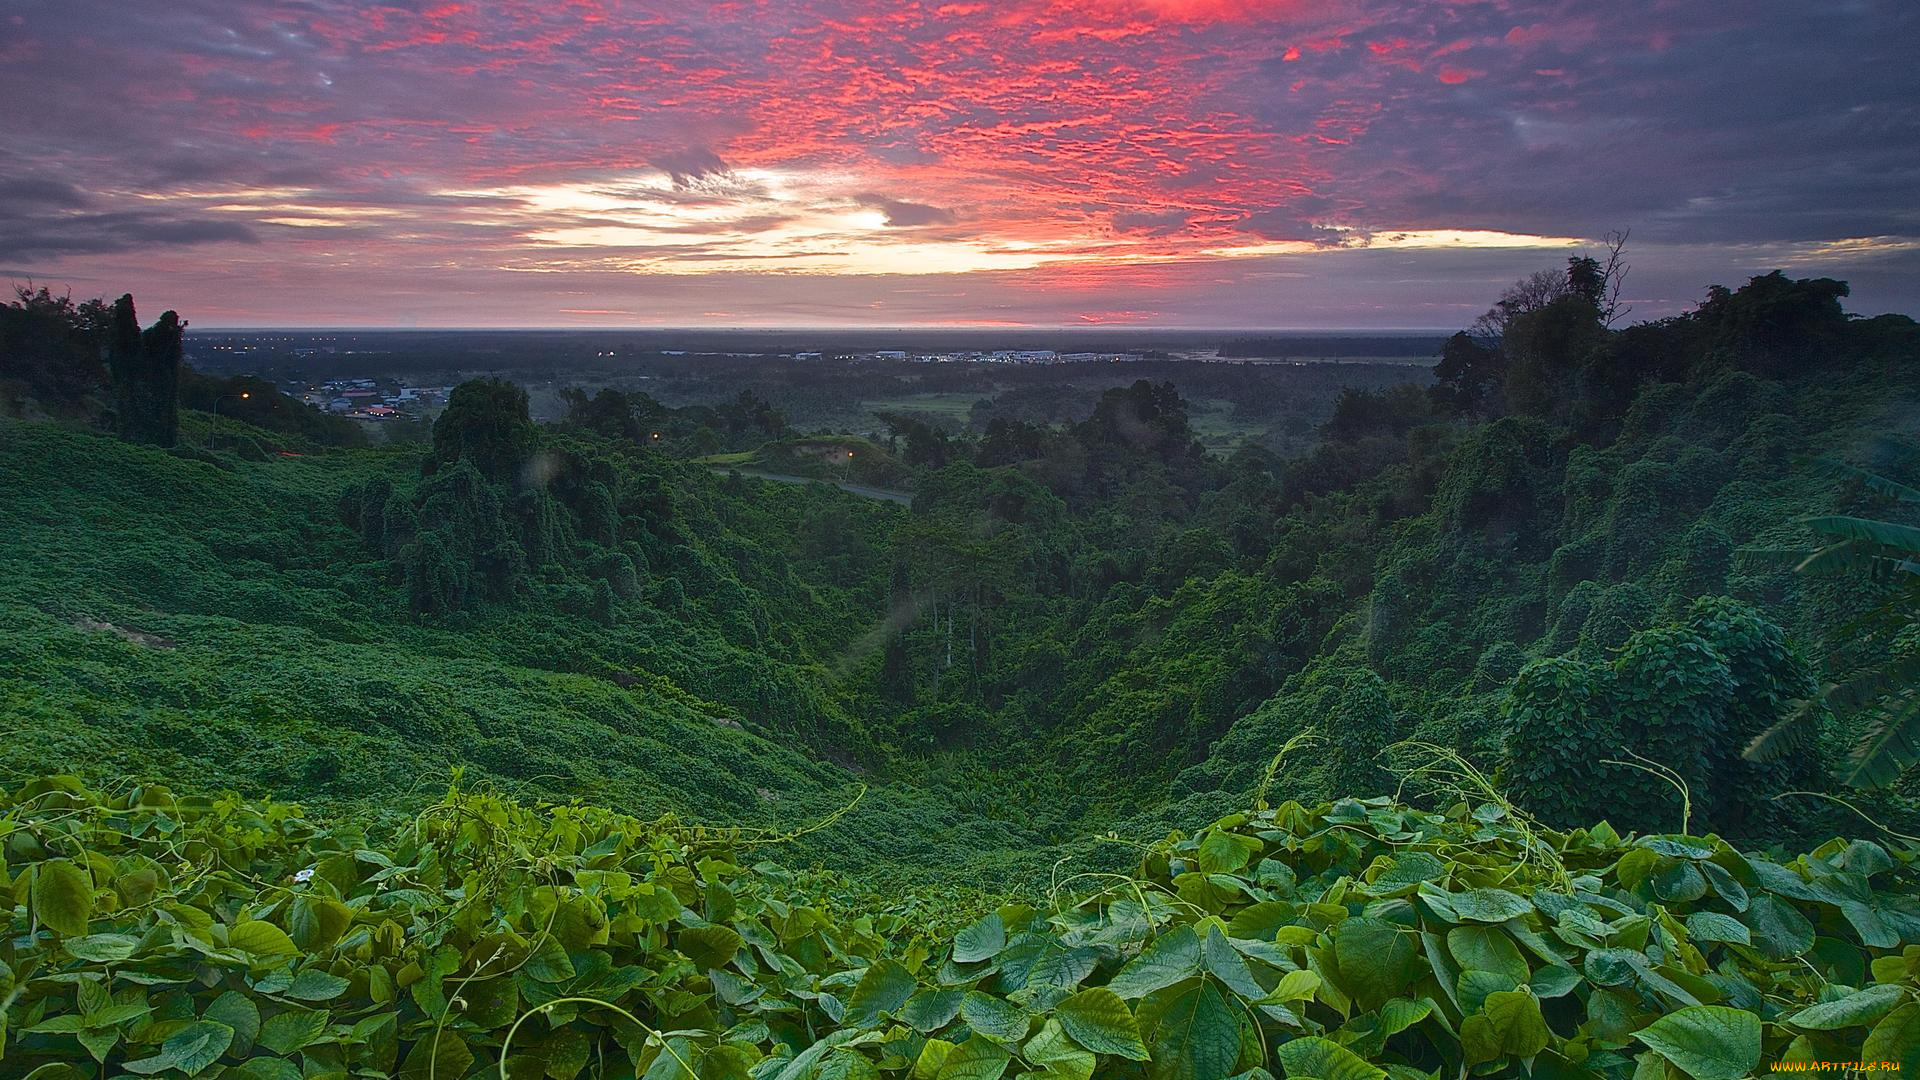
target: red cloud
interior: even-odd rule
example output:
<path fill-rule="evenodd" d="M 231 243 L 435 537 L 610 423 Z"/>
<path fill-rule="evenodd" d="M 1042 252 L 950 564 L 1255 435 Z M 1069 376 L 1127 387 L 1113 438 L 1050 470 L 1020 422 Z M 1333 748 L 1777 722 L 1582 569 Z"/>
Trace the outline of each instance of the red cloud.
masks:
<path fill-rule="evenodd" d="M 288 281 L 353 264 L 432 281 L 449 272 L 632 275 L 633 252 L 536 239 L 560 231 L 622 244 L 622 201 L 651 181 L 671 190 L 662 219 L 681 267 L 721 257 L 728 243 L 711 214 L 761 238 L 796 217 L 830 219 L 845 231 L 806 247 L 838 253 L 911 242 L 997 258 L 1040 251 L 1022 289 L 1075 296 L 1053 309 L 1060 320 L 1130 307 L 1098 290 L 1179 288 L 1195 265 L 1237 261 L 1259 243 L 1397 229 L 1552 228 L 1527 193 L 1490 192 L 1482 161 L 1578 134 L 1614 57 L 1651 48 L 1700 30 L 1674 11 L 1616 26 L 1542 0 L 1368 6 L 1344 0 L 932 0 L 924 5 L 848 0 L 668 5 L 572 0 L 423 0 L 175 0 L 193 11 L 218 10 L 218 33 L 137 12 L 44 41 L 37 13 L 0 46 L 0 94 L 47 106 L 0 122 L 0 136 L 16 148 L 72 140 L 72 153 L 27 161 L 56 175 L 74 161 L 168 209 L 331 224 L 261 230 L 260 264 Z M 753 255 L 782 270 L 777 243 Z M 709 298 L 674 310 L 718 310 Z M 1615 94 L 1623 108 L 1659 108 Z"/>

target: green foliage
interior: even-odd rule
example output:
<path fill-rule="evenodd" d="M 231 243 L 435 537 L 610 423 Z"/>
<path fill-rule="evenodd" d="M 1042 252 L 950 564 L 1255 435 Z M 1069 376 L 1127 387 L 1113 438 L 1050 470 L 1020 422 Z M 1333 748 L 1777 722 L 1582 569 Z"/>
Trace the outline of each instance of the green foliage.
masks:
<path fill-rule="evenodd" d="M 77 304 L 68 296 L 54 296 L 44 286 L 36 291 L 26 286 L 15 286 L 12 301 L 0 304 L 0 403 L 16 414 L 39 409 L 53 415 L 86 418 L 103 403 L 90 401 L 107 379 L 101 356 L 112 312 L 98 299 Z"/>
<path fill-rule="evenodd" d="M 1798 559 L 1795 569 L 1804 573 L 1857 576 L 1875 585 L 1878 603 L 1850 626 L 1855 638 L 1852 650 L 1835 654 L 1836 679 L 1796 712 L 1755 737 L 1746 749 L 1750 759 L 1772 760 L 1789 747 L 1807 742 L 1807 729 L 1826 707 L 1844 711 L 1865 722 L 1865 731 L 1854 749 L 1847 782 L 1864 788 L 1890 785 L 1920 761 L 1920 528 L 1899 522 L 1838 515 L 1804 517 L 1801 522 L 1820 539 L 1821 547 L 1799 552 L 1752 550 L 1746 553 L 1755 560 L 1786 554 Z M 1867 491 L 1897 505 L 1920 505 L 1920 491 L 1885 477 L 1834 462 L 1824 466 L 1851 478 Z"/>
<path fill-rule="evenodd" d="M 1682 815 L 1689 811 L 1711 827 L 1748 835 L 1772 818 L 1769 797 L 1787 788 L 1820 782 L 1805 757 L 1763 765 L 1740 758 L 1738 749 L 1782 720 L 1814 686 L 1813 676 L 1779 629 L 1750 608 L 1722 597 L 1696 601 L 1683 623 L 1637 631 L 1606 664 L 1566 658 L 1539 661 L 1523 671 L 1512 687 L 1506 710 L 1510 727 L 1504 775 L 1517 801 L 1547 821 L 1564 825 L 1607 818 L 1630 828 L 1687 827 Z"/>
<path fill-rule="evenodd" d="M 495 482 L 516 480 L 530 458 L 539 440 L 538 431 L 528 415 L 527 393 L 516 385 L 497 379 L 476 379 L 457 385 L 433 427 L 433 453 L 426 461 L 426 471 L 433 472 L 459 461 L 465 461 L 486 478 Z"/>
<path fill-rule="evenodd" d="M 1456 412 L 1470 416 L 1479 414 L 1489 405 L 1501 381 L 1503 356 L 1499 351 L 1474 340 L 1472 336 L 1462 330 L 1447 340 L 1435 370 L 1436 385 L 1431 392 L 1436 402 Z"/>
<path fill-rule="evenodd" d="M 70 777 L 44 777 L 1 799 L 6 874 L 20 903 L 0 955 L 7 977 L 0 1055 L 15 1075 L 309 1076 L 324 1072 L 414 1076 L 1002 1077 L 1323 1076 L 1538 1072 L 1624 1080 L 1655 1059 L 1702 1080 L 1731 1080 L 1778 1056 L 1833 1056 L 1864 1041 L 1892 1060 L 1914 1054 L 1920 912 L 1911 895 L 1914 850 L 1839 840 L 1785 863 L 1738 850 L 1713 836 L 1624 838 L 1607 828 L 1542 833 L 1495 805 L 1422 812 L 1381 799 L 1282 805 L 1147 847 L 1134 875 L 1070 879 L 1042 905 L 1004 902 L 967 926 L 908 897 L 867 895 L 845 880 L 751 861 L 777 834 L 644 821 L 580 804 L 534 808 L 456 788 L 383 840 L 311 819 L 289 804 L 179 795 L 155 784 L 97 793 Z"/>
<path fill-rule="evenodd" d="M 15 930 L 0 946 L 6 1061 L 115 1074 L 340 1075 L 510 1075 L 1047 1077 L 1533 1075 L 1712 1075 L 1859 1044 L 1913 1052 L 1911 851 L 1835 844 L 1788 864 L 1738 850 L 1791 850 L 1850 810 L 1777 792 L 1822 786 L 1824 765 L 1871 720 L 1859 710 L 1782 725 L 1817 689 L 1800 648 L 1826 653 L 1841 685 L 1913 652 L 1913 632 L 1881 618 L 1911 522 L 1877 503 L 1899 485 L 1803 468 L 1796 455 L 1905 428 L 1914 330 L 1898 320 L 1834 321 L 1822 284 L 1759 280 L 1680 319 L 1612 332 L 1583 265 L 1506 308 L 1503 334 L 1449 347 L 1480 387 L 1472 404 L 1395 389 L 1333 396 L 1331 376 L 1270 372 L 1275 398 L 1319 385 L 1320 448 L 1290 461 L 1256 449 L 1210 458 L 1195 435 L 1229 406 L 1185 393 L 1226 366 L 1116 387 L 1110 377 L 982 410 L 980 436 L 903 411 L 890 440 L 795 432 L 767 399 L 731 388 L 677 409 L 622 391 L 567 395 L 567 421 L 541 429 L 511 385 L 467 384 L 424 448 L 335 449 L 285 416 L 189 411 L 188 443 L 171 454 L 37 423 L 0 426 L 0 678 L 1 764 L 16 776 L 81 770 L 114 795 L 44 785 L 18 804 L 5 851 Z M 1823 579 L 1728 553 L 1786 541 L 1794 514 L 1833 505 L 1816 523 L 1880 572 Z M 329 831 L 277 805 L 151 797 L 108 778 L 132 774 L 302 798 L 349 822 Z M 77 356 L 102 318 L 35 297 L 4 325 L 34 324 Z M 536 813 L 489 795 L 457 794 L 416 820 L 413 791 L 452 765 L 489 790 L 566 804 Z M 888 490 L 867 495 L 714 471 L 753 468 Z M 1765 731 L 1799 740 L 1777 760 L 1743 760 L 1738 750 Z M 1894 791 L 1863 807 L 1910 832 L 1911 804 Z M 749 851 L 794 832 L 770 857 L 859 875 L 793 874 Z M 1731 837 L 1623 839 L 1593 822 Z M 1405 740 L 1456 770 L 1435 792 Z M 672 812 L 726 826 L 707 832 L 637 819 Z M 1150 842 L 1248 804 L 1260 812 Z M 1423 808 L 1340 797 L 1397 791 Z"/>

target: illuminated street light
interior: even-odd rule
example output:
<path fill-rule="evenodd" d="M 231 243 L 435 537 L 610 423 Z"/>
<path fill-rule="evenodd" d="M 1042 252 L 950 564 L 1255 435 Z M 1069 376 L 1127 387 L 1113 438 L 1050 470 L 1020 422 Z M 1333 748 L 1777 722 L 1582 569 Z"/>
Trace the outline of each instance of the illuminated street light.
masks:
<path fill-rule="evenodd" d="M 250 399 L 250 392 L 244 391 L 235 394 L 222 395 L 216 399 L 212 412 L 213 418 L 205 448 L 211 453 L 214 441 L 217 437 L 221 417 L 220 406 L 223 401 L 231 399 L 246 400 Z"/>

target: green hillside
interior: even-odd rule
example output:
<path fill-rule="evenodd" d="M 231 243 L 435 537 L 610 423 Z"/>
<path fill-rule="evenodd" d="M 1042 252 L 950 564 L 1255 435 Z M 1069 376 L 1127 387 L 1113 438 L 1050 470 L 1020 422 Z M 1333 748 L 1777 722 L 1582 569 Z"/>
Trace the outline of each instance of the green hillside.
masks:
<path fill-rule="evenodd" d="M 1470 1075 L 1732 1080 L 1779 1060 L 1920 1060 L 1920 906 L 1915 905 L 1916 557 L 1920 544 L 1920 331 L 1908 318 L 1844 316 L 1844 284 L 1762 276 L 1678 319 L 1611 330 L 1577 259 L 1559 296 L 1503 304 L 1500 334 L 1454 337 L 1433 386 L 1345 393 L 1306 456 L 1208 452 L 1177 384 L 1136 381 L 1066 425 L 996 418 L 974 436 L 901 421 L 892 446 L 796 432 L 752 395 L 693 413 L 615 391 L 569 395 L 565 421 L 535 425 L 520 388 L 486 379 L 459 386 L 426 443 L 365 446 L 275 402 L 216 430 L 151 364 L 117 363 L 98 387 L 0 369 L 25 419 L 0 419 L 0 800 L 12 927 L 0 950 L 0 1071 L 10 1075 L 861 1077 L 1439 1078 Z M 716 430 L 804 471 L 844 447 L 912 504 L 715 469 Z M 26 299 L 7 310 L 86 356 L 99 329 Z M 126 341 L 148 362 L 179 348 L 175 323 Z"/>

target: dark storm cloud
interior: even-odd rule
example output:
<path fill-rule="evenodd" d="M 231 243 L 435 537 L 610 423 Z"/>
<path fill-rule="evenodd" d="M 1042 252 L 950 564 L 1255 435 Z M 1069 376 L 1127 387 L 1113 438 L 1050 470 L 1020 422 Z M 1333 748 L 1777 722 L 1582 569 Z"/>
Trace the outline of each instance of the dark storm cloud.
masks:
<path fill-rule="evenodd" d="M 1239 228 L 1268 240 L 1310 243 L 1321 246 L 1334 246 L 1346 241 L 1364 242 L 1364 234 L 1348 233 L 1318 225 L 1304 215 L 1300 208 L 1290 206 L 1252 212 L 1244 216 L 1236 223 Z"/>
<path fill-rule="evenodd" d="M 0 178 L 0 207 L 35 207 L 61 210 L 82 208 L 89 204 L 88 196 L 73 185 L 55 180 L 26 178 L 16 179 Z"/>
<path fill-rule="evenodd" d="M 1920 177 L 1920 105 L 1909 57 L 1920 40 L 1920 5 L 1867 0 L 1845 6 L 1766 2 L 1737 5 L 1629 4 L 1599 12 L 1590 5 L 1450 5 L 1439 14 L 1379 21 L 1332 50 L 1263 62 L 1264 113 L 1275 119 L 1302 106 L 1337 121 L 1326 134 L 1341 141 L 1317 155 L 1336 178 L 1333 191 L 1359 201 L 1352 215 L 1409 227 L 1451 226 L 1582 237 L 1630 224 L 1639 236 L 1679 242 L 1754 243 L 1920 235 L 1920 203 L 1911 196 Z"/>
<path fill-rule="evenodd" d="M 258 243 L 254 230 L 239 222 L 198 219 L 175 219 L 140 212 L 59 215 L 54 217 L 17 217 L 0 210 L 0 257 L 114 254 L 143 251 L 159 247 L 186 246 L 221 242 Z"/>

